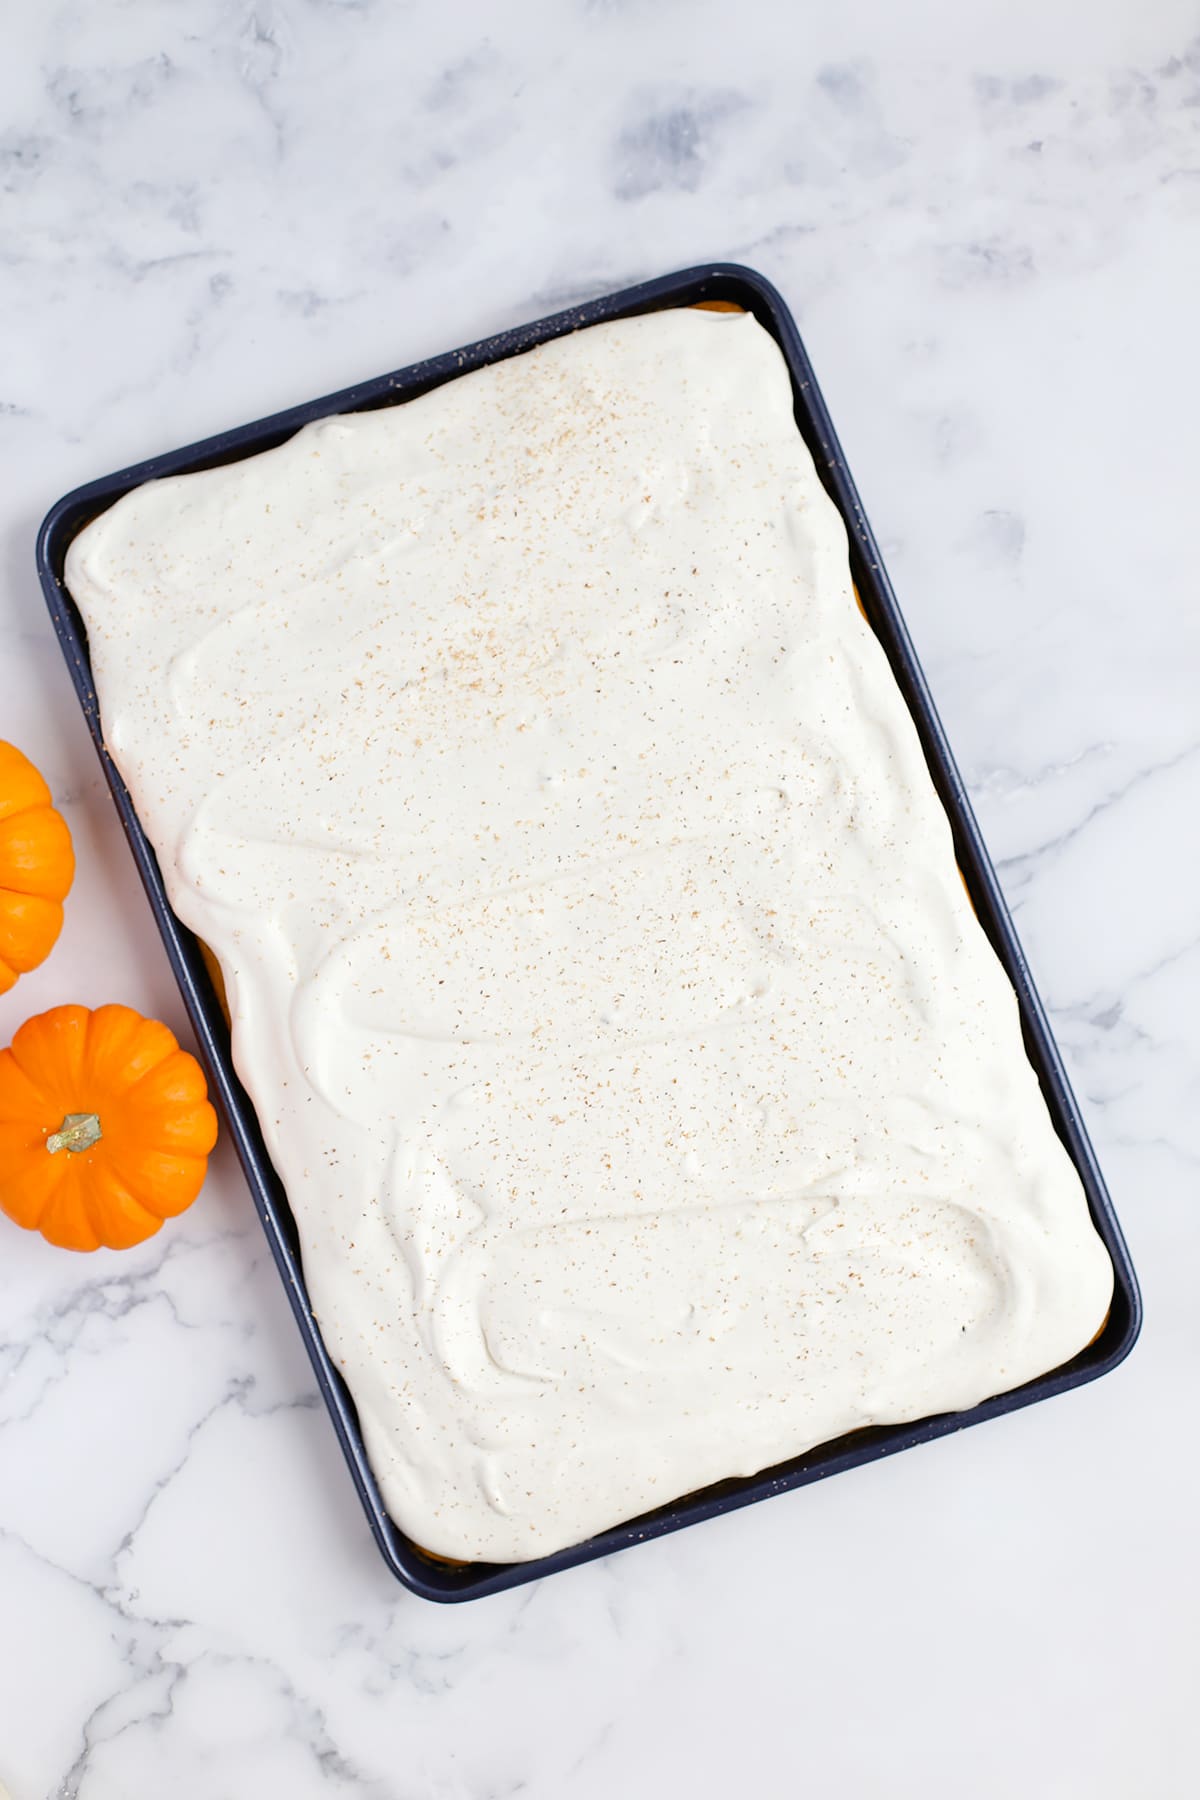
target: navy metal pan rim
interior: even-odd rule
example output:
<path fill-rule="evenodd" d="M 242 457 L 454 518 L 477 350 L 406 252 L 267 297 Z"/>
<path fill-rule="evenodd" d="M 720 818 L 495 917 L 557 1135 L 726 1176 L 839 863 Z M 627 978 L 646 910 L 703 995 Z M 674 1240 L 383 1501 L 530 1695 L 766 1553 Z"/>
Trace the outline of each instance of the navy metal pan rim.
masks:
<path fill-rule="evenodd" d="M 1113 1369 L 1132 1349 L 1141 1325 L 1141 1299 L 1126 1246 L 1031 975 L 867 519 L 794 321 L 776 289 L 755 271 L 739 265 L 715 262 L 660 277 L 148 460 L 78 488 L 52 506 L 37 536 L 37 567 L 50 615 L 166 949 L 329 1413 L 375 1539 L 391 1571 L 415 1593 L 442 1603 L 480 1597 L 544 1576 L 981 1422 L 1081 1385 Z M 753 313 L 779 342 L 792 374 L 798 425 L 848 529 L 855 585 L 915 719 L 932 775 L 951 821 L 958 858 L 974 907 L 1016 989 L 1026 1043 L 1060 1136 L 1080 1173 L 1096 1226 L 1113 1260 L 1116 1280 L 1112 1309 L 1100 1336 L 1066 1366 L 964 1412 L 860 1431 L 756 1475 L 728 1480 L 565 1550 L 527 1563 L 453 1566 L 426 1558 L 389 1518 L 367 1461 L 352 1402 L 322 1343 L 306 1294 L 294 1222 L 261 1138 L 252 1106 L 232 1067 L 228 1027 L 197 942 L 170 910 L 156 859 L 104 743 L 82 622 L 61 580 L 67 546 L 82 526 L 131 488 L 147 480 L 240 459 L 282 441 L 313 418 L 396 403 L 466 372 L 602 320 L 708 300 L 732 301 Z"/>

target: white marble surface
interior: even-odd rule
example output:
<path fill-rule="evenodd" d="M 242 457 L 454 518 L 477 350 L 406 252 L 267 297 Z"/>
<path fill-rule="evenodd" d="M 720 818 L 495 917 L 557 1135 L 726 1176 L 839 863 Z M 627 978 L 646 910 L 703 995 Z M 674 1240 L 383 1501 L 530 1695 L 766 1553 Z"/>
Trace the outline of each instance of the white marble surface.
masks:
<path fill-rule="evenodd" d="M 1197 1171 L 1200 1166 L 1200 621 L 1192 563 L 1200 435 L 1194 331 L 1200 252 L 1200 13 L 1177 0 L 805 5 L 628 0 L 486 6 L 355 0 L 7 0 L 0 65 L 0 730 L 40 761 L 74 829 L 82 867 L 57 953 L 0 1003 L 0 1041 L 47 1004 L 119 998 L 182 1024 L 178 1002 L 53 642 L 33 575 L 33 532 L 48 502 L 87 476 L 637 277 L 716 255 L 757 263 L 796 308 L 1054 1017 L 1145 1286 L 1148 1325 L 1126 1367 L 1078 1394 L 536 1587 L 463 1608 L 433 1608 L 394 1586 L 372 1547 L 234 1161 L 223 1147 L 199 1205 L 140 1252 L 77 1260 L 5 1226 L 0 1234 L 0 1772 L 15 1800 L 350 1800 L 595 1800 L 805 1793 L 875 1799 L 1173 1800 L 1193 1795 L 1197 1590 Z"/>

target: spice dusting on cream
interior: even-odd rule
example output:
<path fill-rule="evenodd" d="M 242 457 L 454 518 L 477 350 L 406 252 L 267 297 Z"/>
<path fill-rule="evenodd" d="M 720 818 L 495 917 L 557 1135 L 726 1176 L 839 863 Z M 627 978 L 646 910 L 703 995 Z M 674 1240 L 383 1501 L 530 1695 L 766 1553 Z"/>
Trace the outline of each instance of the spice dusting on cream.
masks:
<path fill-rule="evenodd" d="M 84 531 L 69 554 L 66 579 L 87 623 L 107 740 L 157 852 L 174 909 L 220 959 L 232 1013 L 234 1054 L 299 1225 L 306 1278 L 326 1343 L 348 1380 L 387 1504 L 403 1530 L 433 1552 L 460 1558 L 531 1559 L 723 1477 L 755 1471 L 856 1427 L 965 1407 L 1063 1363 L 1098 1331 L 1109 1305 L 1113 1273 L 1023 1051 L 1014 996 L 968 905 L 911 720 L 850 588 L 844 531 L 795 428 L 788 375 L 773 340 L 748 316 L 675 311 L 597 327 L 470 375 L 398 408 L 323 421 L 251 461 L 140 487 Z"/>

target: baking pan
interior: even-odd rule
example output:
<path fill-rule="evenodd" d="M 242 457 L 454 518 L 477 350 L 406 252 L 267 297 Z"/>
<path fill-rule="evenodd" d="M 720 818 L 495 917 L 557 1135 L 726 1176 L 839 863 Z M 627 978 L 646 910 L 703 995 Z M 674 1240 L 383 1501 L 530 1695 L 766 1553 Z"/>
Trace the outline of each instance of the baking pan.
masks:
<path fill-rule="evenodd" d="M 461 1601 L 518 1585 L 893 1453 L 1077 1387 L 1111 1370 L 1130 1352 L 1141 1324 L 1141 1303 L 1131 1262 L 1042 1006 L 871 531 L 793 319 L 778 293 L 760 274 L 735 264 L 693 267 L 601 298 L 125 469 L 77 489 L 53 506 L 39 532 L 36 561 L 48 608 L 143 883 L 336 1433 L 375 1538 L 391 1571 L 414 1592 L 437 1601 Z M 848 530 L 852 573 L 864 610 L 884 649 L 918 729 L 933 779 L 951 822 L 957 857 L 977 914 L 1017 993 L 1026 1045 L 1054 1122 L 1083 1182 L 1095 1224 L 1115 1267 L 1115 1290 L 1109 1318 L 1097 1339 L 1066 1366 L 966 1411 L 859 1431 L 751 1477 L 730 1479 L 550 1556 L 528 1563 L 452 1565 L 425 1557 L 388 1516 L 367 1460 L 352 1400 L 324 1347 L 305 1289 L 295 1223 L 264 1146 L 251 1102 L 233 1071 L 228 1026 L 197 941 L 170 910 L 156 859 L 104 742 L 83 623 L 62 582 L 65 553 L 76 532 L 130 489 L 149 480 L 229 463 L 277 445 L 306 423 L 323 416 L 382 407 L 414 397 L 462 374 L 600 321 L 700 302 L 728 302 L 752 312 L 780 345 L 792 374 L 797 424 Z"/>

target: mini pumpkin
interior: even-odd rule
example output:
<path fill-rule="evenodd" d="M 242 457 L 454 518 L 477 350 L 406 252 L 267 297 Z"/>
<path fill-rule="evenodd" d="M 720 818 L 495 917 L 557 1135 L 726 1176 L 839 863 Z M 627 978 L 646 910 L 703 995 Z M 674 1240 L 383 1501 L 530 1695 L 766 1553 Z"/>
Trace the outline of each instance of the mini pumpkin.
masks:
<path fill-rule="evenodd" d="M 31 970 L 44 960 L 60 934 L 63 918 L 62 902 L 72 883 L 75 863 L 70 834 L 66 823 L 52 805 L 50 790 L 32 762 L 13 745 L 0 739 L 0 994 L 12 988 L 21 973 Z"/>
<path fill-rule="evenodd" d="M 20 1226 L 41 1232 L 52 1244 L 83 1251 L 132 1246 L 157 1232 L 165 1218 L 182 1212 L 198 1195 L 217 1134 L 217 1121 L 198 1062 L 180 1047 L 168 1027 L 117 1004 L 92 1011 L 81 1005 L 62 1005 L 26 1021 L 0 1056 L 0 1208 Z"/>

